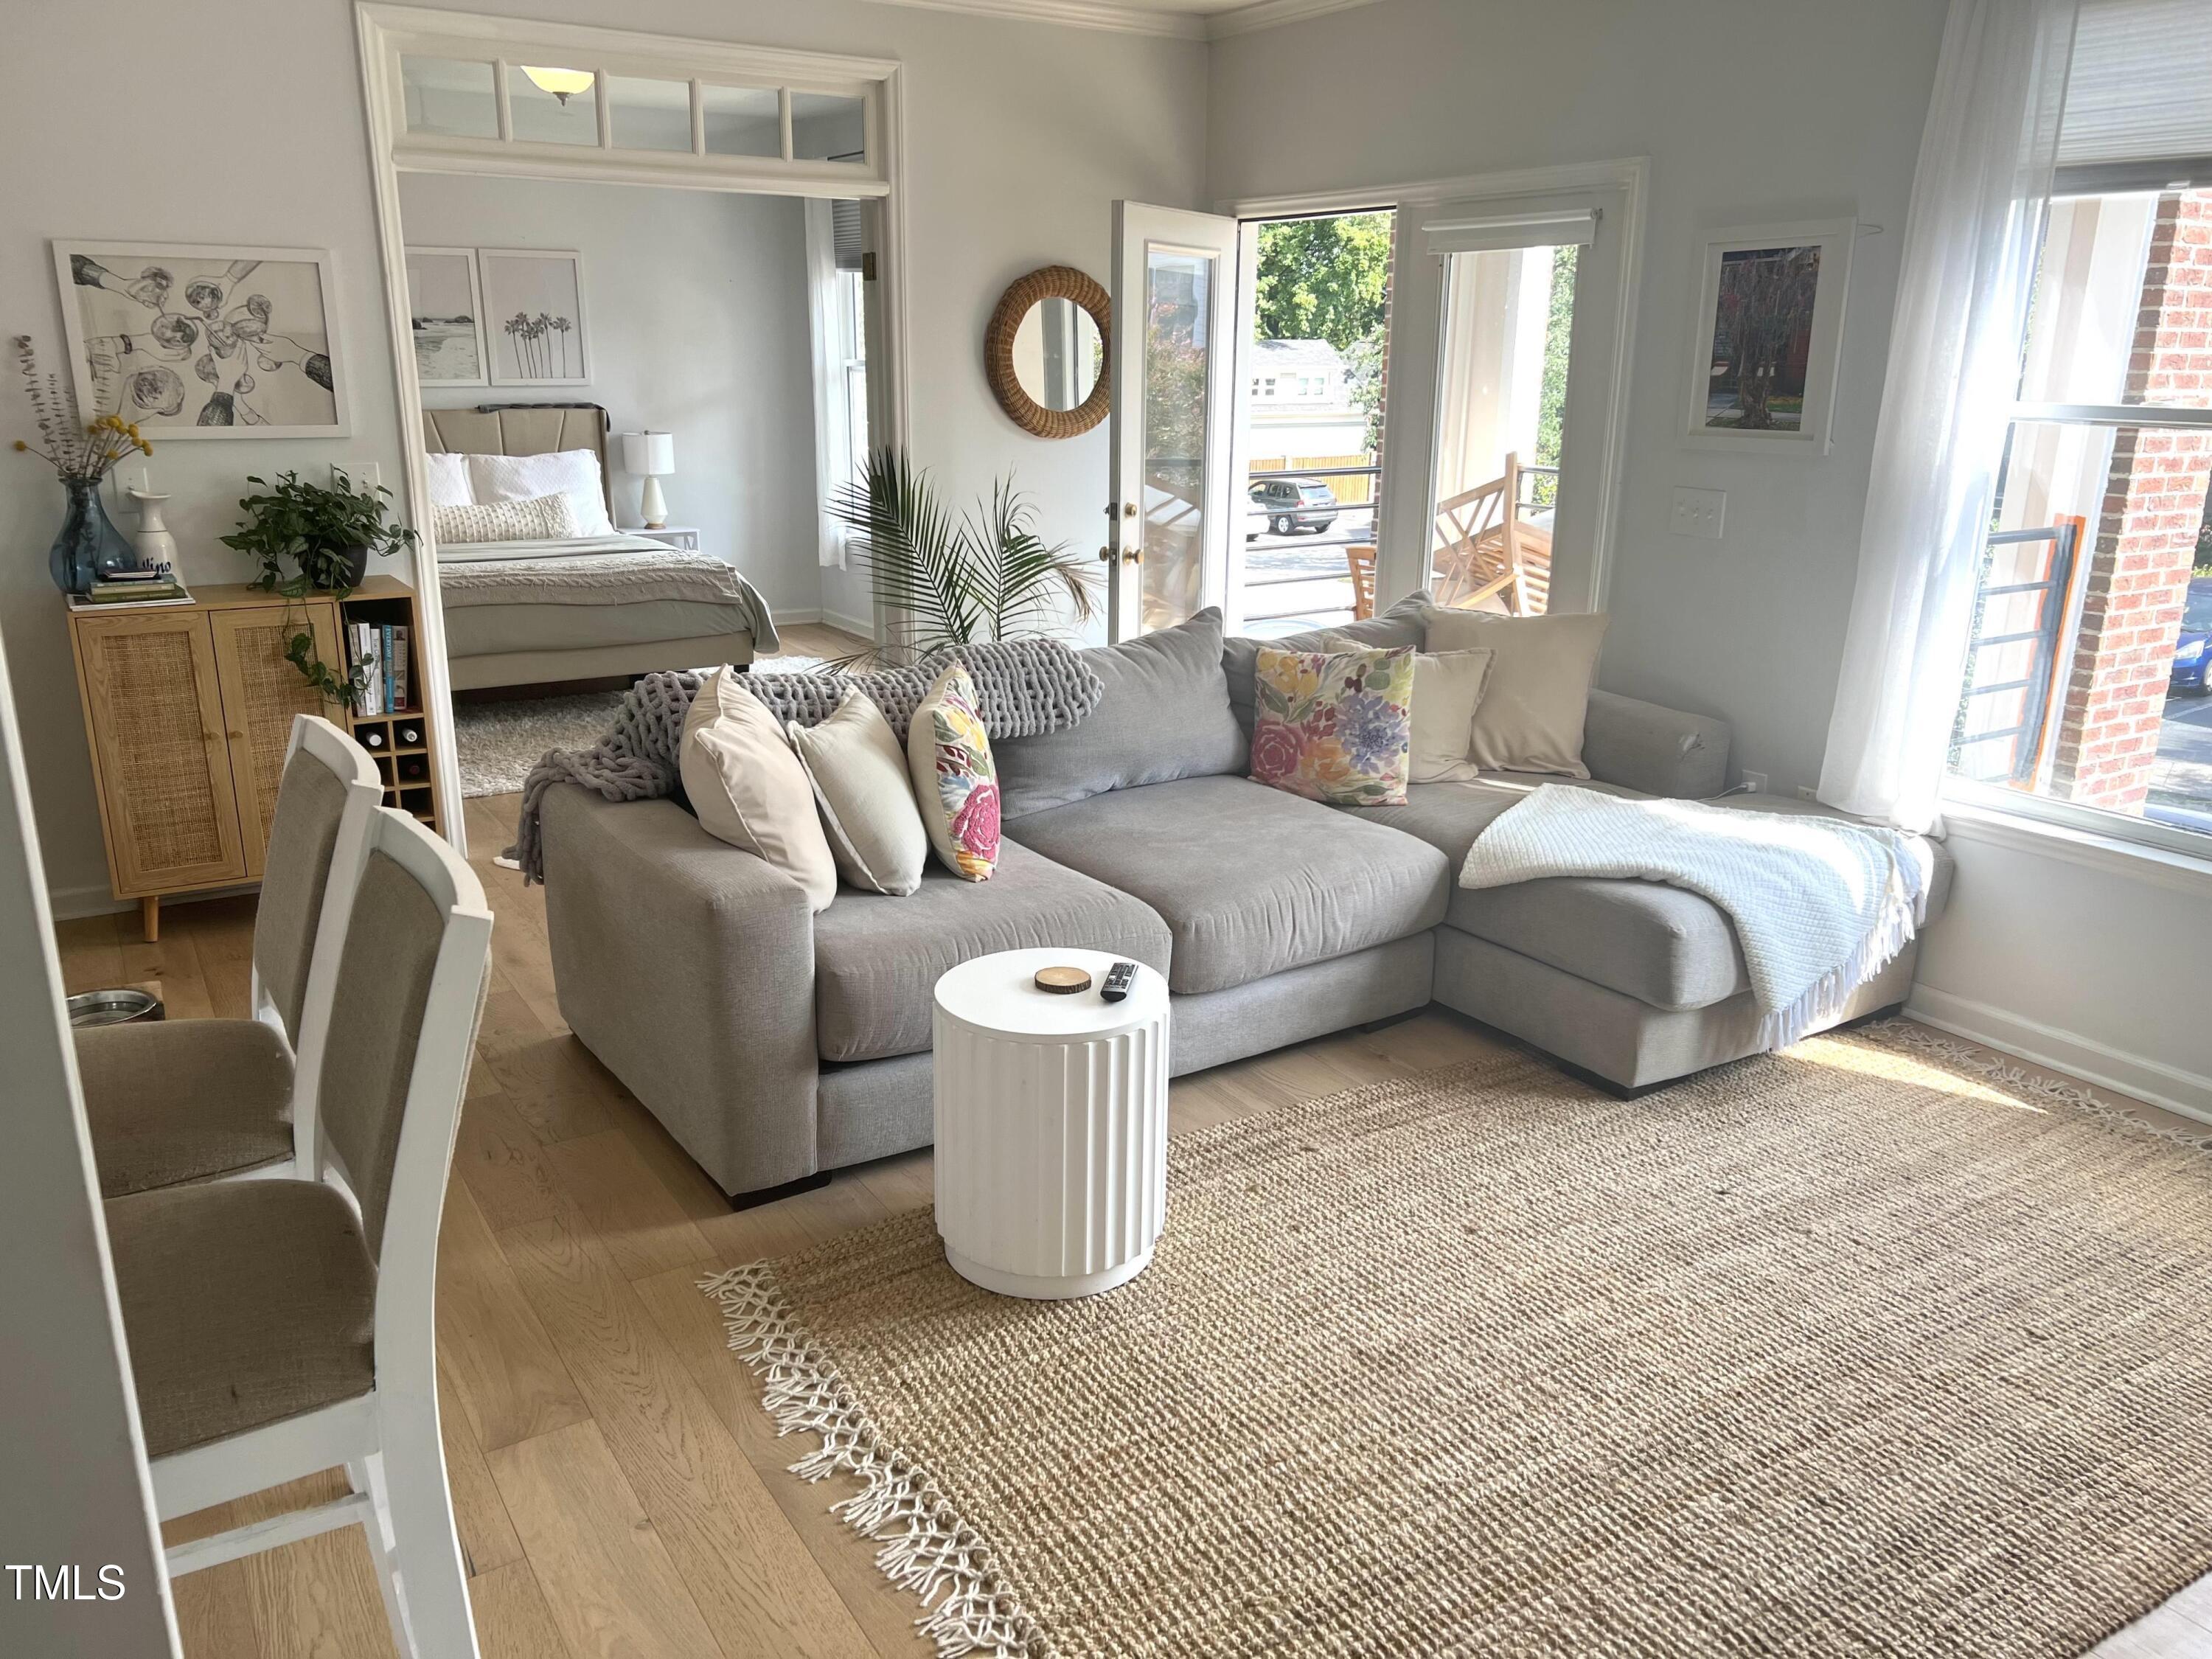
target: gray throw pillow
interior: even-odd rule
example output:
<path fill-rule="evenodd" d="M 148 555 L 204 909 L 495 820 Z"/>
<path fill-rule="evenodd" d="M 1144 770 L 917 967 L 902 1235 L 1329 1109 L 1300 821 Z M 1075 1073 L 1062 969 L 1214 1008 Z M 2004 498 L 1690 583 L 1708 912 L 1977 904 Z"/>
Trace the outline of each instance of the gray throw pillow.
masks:
<path fill-rule="evenodd" d="M 1004 820 L 1010 821 L 1117 789 L 1195 776 L 1244 775 L 1249 759 L 1247 736 L 1231 713 L 1223 667 L 1222 612 L 1209 607 L 1179 626 L 1147 634 L 1122 644 L 1079 652 L 1079 661 L 1099 677 L 1104 692 L 1091 714 L 1070 728 L 1037 736 L 994 741 Z"/>
<path fill-rule="evenodd" d="M 1230 703 L 1237 723 L 1248 741 L 1254 726 L 1257 649 L 1263 644 L 1293 651 L 1329 651 L 1345 648 L 1344 641 L 1365 648 L 1425 647 L 1425 617 L 1433 604 L 1426 593 L 1416 589 L 1376 617 L 1279 638 L 1230 637 L 1224 642 L 1223 662 Z"/>

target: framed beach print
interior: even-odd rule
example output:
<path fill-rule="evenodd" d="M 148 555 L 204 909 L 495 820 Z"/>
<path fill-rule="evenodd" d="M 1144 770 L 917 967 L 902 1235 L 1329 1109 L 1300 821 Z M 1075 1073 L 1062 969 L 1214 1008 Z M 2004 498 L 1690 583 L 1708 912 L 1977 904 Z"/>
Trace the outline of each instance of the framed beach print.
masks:
<path fill-rule="evenodd" d="M 483 303 L 490 384 L 501 386 L 572 386 L 589 384 L 590 375 L 581 295 L 580 255 L 574 251 L 491 249 L 477 249 Z"/>
<path fill-rule="evenodd" d="M 489 384 L 483 307 L 475 249 L 409 246 L 405 250 L 410 328 L 420 384 L 425 386 L 483 386 Z"/>
<path fill-rule="evenodd" d="M 56 240 L 52 250 L 74 386 L 82 416 L 117 414 L 158 441 L 229 437 L 267 438 L 346 436 L 350 432 L 331 256 L 326 251 Z"/>
<path fill-rule="evenodd" d="M 1713 233 L 1705 241 L 1684 411 L 1684 435 L 1701 447 L 1814 455 L 1828 451 L 1856 222 L 1838 220 L 1745 228 Z"/>

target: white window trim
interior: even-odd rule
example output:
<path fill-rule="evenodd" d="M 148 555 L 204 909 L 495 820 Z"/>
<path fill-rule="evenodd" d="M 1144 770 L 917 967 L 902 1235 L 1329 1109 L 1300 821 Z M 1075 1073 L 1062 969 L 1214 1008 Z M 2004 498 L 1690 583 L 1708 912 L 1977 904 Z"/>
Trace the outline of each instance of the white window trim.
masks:
<path fill-rule="evenodd" d="M 1942 824 L 1946 835 L 2033 852 L 2203 897 L 2212 897 L 2212 854 L 2206 850 L 2207 837 L 2151 821 L 1954 777 L 1946 778 L 1942 799 Z"/>

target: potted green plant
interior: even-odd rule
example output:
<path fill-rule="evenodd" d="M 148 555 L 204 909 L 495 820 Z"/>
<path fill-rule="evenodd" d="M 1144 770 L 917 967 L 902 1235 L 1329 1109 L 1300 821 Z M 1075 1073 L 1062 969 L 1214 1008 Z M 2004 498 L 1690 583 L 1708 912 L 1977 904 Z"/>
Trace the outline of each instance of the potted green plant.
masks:
<path fill-rule="evenodd" d="M 901 656 L 920 656 L 935 649 L 1051 631 L 1064 617 L 1087 622 L 1096 611 L 1095 568 L 1060 545 L 1048 544 L 1036 532 L 1034 508 L 1007 479 L 998 483 L 974 514 L 956 518 L 943 504 L 927 473 L 915 471 L 902 452 L 888 448 L 872 454 L 832 504 L 832 513 L 859 537 L 855 562 L 867 573 L 877 603 L 900 617 Z M 874 657 L 872 649 L 848 660 Z"/>
<path fill-rule="evenodd" d="M 362 582 L 371 553 L 386 557 L 417 542 L 413 530 L 388 522 L 390 492 L 381 485 L 362 489 L 335 467 L 331 487 L 302 482 L 294 471 L 280 473 L 273 483 L 254 475 L 247 478 L 265 492 L 240 499 L 240 507 L 246 516 L 237 532 L 220 538 L 224 544 L 253 557 L 261 568 L 253 585 L 295 598 L 310 591 L 348 592 Z M 297 574 L 286 575 L 288 560 Z"/>
<path fill-rule="evenodd" d="M 240 506 L 246 517 L 237 532 L 220 538 L 225 545 L 253 557 L 260 568 L 252 585 L 296 599 L 311 592 L 329 592 L 342 599 L 365 579 L 369 555 L 386 556 L 418 543 L 414 530 L 388 522 L 390 492 L 382 486 L 360 488 L 344 472 L 333 467 L 331 487 L 302 482 L 294 471 L 280 472 L 273 483 L 256 475 L 247 478 L 264 492 L 241 498 Z M 330 702 L 350 705 L 367 682 L 368 665 L 354 663 L 343 677 L 315 656 L 313 631 L 303 628 L 289 634 L 286 657 Z M 285 624 L 289 629 L 293 615 L 288 605 Z"/>

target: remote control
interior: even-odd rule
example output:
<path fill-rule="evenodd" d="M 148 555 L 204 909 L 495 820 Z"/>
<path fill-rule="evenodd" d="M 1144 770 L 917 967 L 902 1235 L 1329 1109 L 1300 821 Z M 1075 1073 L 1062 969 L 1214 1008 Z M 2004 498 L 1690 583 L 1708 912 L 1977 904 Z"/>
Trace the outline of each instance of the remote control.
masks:
<path fill-rule="evenodd" d="M 1137 964 L 1128 961 L 1117 961 L 1109 970 L 1102 985 L 1100 994 L 1103 1000 L 1111 1003 L 1124 1000 L 1128 994 L 1137 972 Z"/>

